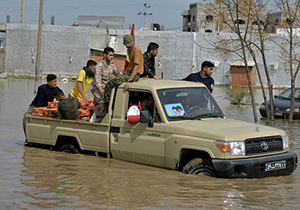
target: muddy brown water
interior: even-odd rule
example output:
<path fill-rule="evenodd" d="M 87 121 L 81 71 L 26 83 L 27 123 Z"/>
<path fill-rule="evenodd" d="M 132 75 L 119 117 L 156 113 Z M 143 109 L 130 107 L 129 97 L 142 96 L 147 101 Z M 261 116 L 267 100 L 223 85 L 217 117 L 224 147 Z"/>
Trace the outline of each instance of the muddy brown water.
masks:
<path fill-rule="evenodd" d="M 0 79 L 0 189 L 0 209 L 6 209 L 10 210 L 17 209 L 141 209 L 145 210 L 162 209 L 299 209 L 300 197 L 300 173 L 298 168 L 292 175 L 259 179 L 220 179 L 203 176 L 188 176 L 176 171 L 169 170 L 116 160 L 86 155 L 76 155 L 61 153 L 44 149 L 23 146 L 24 138 L 22 127 L 22 117 L 33 97 L 34 80 L 16 79 Z M 226 94 L 227 88 L 216 88 L 213 94 L 228 117 L 253 122 L 251 106 L 239 106 L 231 105 Z M 274 127 L 285 130 L 290 138 L 290 147 L 299 154 L 300 128 L 298 119 L 290 126 L 286 120 L 279 119 L 274 123 Z M 59 86 L 67 93 L 72 87 L 74 83 L 64 83 L 59 80 Z M 257 90 L 257 103 L 261 104 L 262 98 Z M 260 119 L 259 123 L 265 124 L 264 120 Z"/>

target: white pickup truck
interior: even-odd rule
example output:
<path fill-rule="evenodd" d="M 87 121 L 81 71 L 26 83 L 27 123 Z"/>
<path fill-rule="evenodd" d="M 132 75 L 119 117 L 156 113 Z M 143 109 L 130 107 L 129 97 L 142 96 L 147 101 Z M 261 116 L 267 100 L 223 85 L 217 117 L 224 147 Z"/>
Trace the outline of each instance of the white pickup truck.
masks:
<path fill-rule="evenodd" d="M 211 94 L 203 84 L 183 81 L 140 79 L 140 81 L 132 83 L 129 90 L 124 90 L 124 84 L 113 90 L 109 105 L 108 113 L 101 123 L 95 123 L 30 116 L 26 117 L 26 133 L 27 141 L 33 145 L 46 145 L 55 150 L 76 153 L 88 151 L 93 152 L 97 155 L 103 155 L 121 160 L 128 161 L 176 170 L 189 174 L 203 174 L 217 177 L 238 178 L 258 178 L 290 174 L 297 168 L 297 154 L 289 151 L 289 139 L 284 131 L 263 125 L 245 122 L 226 118 L 222 111 Z M 135 124 L 128 124 L 126 114 L 129 106 L 146 94 L 151 96 L 154 103 L 148 111 L 141 111 L 141 121 Z"/>

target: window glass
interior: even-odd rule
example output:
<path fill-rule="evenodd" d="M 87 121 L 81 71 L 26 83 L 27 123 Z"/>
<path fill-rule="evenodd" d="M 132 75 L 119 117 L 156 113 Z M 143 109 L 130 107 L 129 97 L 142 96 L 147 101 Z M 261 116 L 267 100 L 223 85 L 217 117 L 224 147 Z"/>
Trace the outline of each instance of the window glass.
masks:
<path fill-rule="evenodd" d="M 139 107 L 139 109 L 145 111 L 147 110 L 149 114 L 150 119 L 153 119 L 154 122 L 161 122 L 161 118 L 159 114 L 153 98 L 152 94 L 148 92 L 132 91 L 130 91 L 129 94 L 129 98 L 128 109 L 132 106 L 134 105 Z"/>
<path fill-rule="evenodd" d="M 214 99 L 206 88 L 202 87 L 196 88 L 178 88 L 166 89 L 158 90 L 158 95 L 167 117 L 169 121 L 175 120 L 198 119 L 210 117 L 223 117 L 224 115 L 222 111 Z"/>
<path fill-rule="evenodd" d="M 286 99 L 290 99 L 291 97 L 291 89 L 290 88 L 281 93 L 278 97 L 285 98 Z"/>

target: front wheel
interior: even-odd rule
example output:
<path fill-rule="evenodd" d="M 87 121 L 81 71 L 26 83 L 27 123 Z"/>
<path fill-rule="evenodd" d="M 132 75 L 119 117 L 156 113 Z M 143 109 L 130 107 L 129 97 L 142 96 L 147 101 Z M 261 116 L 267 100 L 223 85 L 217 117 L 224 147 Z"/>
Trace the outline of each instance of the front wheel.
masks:
<path fill-rule="evenodd" d="M 201 175 L 205 175 L 213 177 L 216 177 L 216 175 L 214 171 L 214 168 L 211 166 L 210 161 L 200 158 L 196 158 L 191 160 L 184 166 L 183 171 L 184 173 L 189 174 Z"/>
<path fill-rule="evenodd" d="M 74 146 L 71 144 L 66 144 L 62 146 L 57 150 L 59 151 L 68 153 L 77 154 L 79 153 L 75 146 Z"/>

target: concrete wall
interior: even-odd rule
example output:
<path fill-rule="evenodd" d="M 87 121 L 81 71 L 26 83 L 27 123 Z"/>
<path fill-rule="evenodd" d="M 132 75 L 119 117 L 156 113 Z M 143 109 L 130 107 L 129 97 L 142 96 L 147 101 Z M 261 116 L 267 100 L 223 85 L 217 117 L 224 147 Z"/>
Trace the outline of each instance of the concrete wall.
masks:
<path fill-rule="evenodd" d="M 0 47 L 0 73 L 6 72 L 5 71 L 5 48 L 4 47 Z"/>
<path fill-rule="evenodd" d="M 59 75 L 76 75 L 80 69 L 84 66 L 89 57 L 90 47 L 90 41 L 91 27 L 85 27 L 57 26 L 43 25 L 42 44 L 41 67 L 41 73 L 53 73 Z M 28 25 L 24 26 L 19 24 L 7 24 L 6 33 L 6 64 L 5 71 L 8 73 L 17 74 L 34 75 L 36 58 L 37 40 L 37 25 Z"/>
<path fill-rule="evenodd" d="M 227 58 L 215 50 L 211 43 L 215 43 L 219 41 L 236 35 L 223 33 L 219 34 L 215 33 L 208 34 L 187 32 L 165 31 L 135 31 L 136 45 L 140 47 L 144 53 L 149 42 L 153 41 L 160 44 L 159 53 L 156 59 L 156 67 L 158 76 L 163 72 L 164 78 L 171 79 L 181 79 L 193 72 L 199 72 L 203 60 L 210 60 L 216 64 L 214 71 L 213 76 L 217 84 L 229 84 L 231 80 L 230 71 L 230 63 L 240 59 L 239 57 L 232 55 Z M 123 36 L 131 32 L 128 30 L 110 30 L 80 26 L 56 26 L 44 25 L 43 31 L 41 69 L 43 74 L 54 73 L 60 76 L 76 76 L 79 71 L 90 57 L 90 49 L 103 49 L 107 46 L 113 47 L 118 54 L 126 54 L 126 49 L 123 43 Z M 37 26 L 33 25 L 7 24 L 6 33 L 6 49 L 5 72 L 15 74 L 34 75 L 35 69 L 37 38 Z M 290 82 L 290 76 L 284 69 L 284 64 L 280 61 L 279 54 L 280 48 L 276 45 L 282 43 L 282 37 L 272 35 L 273 39 L 278 43 L 270 42 L 266 44 L 268 66 L 274 70 L 270 70 L 270 74 L 272 81 L 275 86 L 289 86 Z M 259 67 L 263 72 L 261 60 L 259 60 Z M 255 78 L 256 84 L 260 81 Z M 265 82 L 264 72 L 262 76 Z"/>

